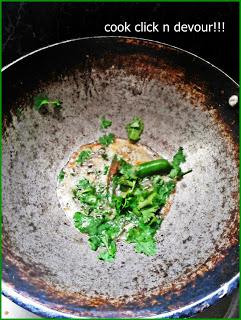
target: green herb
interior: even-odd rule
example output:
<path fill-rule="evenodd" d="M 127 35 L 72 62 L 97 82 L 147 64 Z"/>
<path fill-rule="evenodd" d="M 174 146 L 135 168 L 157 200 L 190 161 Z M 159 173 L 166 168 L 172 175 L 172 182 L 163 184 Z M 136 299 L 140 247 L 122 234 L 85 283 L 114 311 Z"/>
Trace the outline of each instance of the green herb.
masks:
<path fill-rule="evenodd" d="M 135 251 L 139 253 L 143 253 L 150 256 L 155 255 L 157 250 L 156 246 L 156 242 L 154 238 L 155 235 L 161 223 L 161 219 L 159 219 L 154 223 L 156 224 L 151 226 L 140 221 L 137 227 L 133 228 L 128 232 L 127 241 L 135 244 Z"/>
<path fill-rule="evenodd" d="M 89 187 L 93 188 L 92 187 L 90 183 L 89 180 L 85 179 L 81 179 L 81 181 L 80 179 L 77 186 L 80 190 L 81 189 L 85 190 L 91 188 Z"/>
<path fill-rule="evenodd" d="M 64 180 L 65 174 L 64 170 L 62 168 L 58 176 L 58 179 L 60 182 Z"/>
<path fill-rule="evenodd" d="M 80 164 L 81 166 L 86 160 L 90 159 L 92 151 L 91 153 L 91 150 L 87 149 L 85 150 L 84 150 L 81 152 L 80 153 L 77 159 L 76 158 L 76 163 Z"/>
<path fill-rule="evenodd" d="M 113 143 L 115 139 L 115 135 L 111 133 L 110 133 L 106 135 L 103 135 L 103 136 L 99 138 L 99 143 L 104 146 L 108 146 Z"/>
<path fill-rule="evenodd" d="M 74 221 L 76 229 L 77 227 L 81 232 L 86 233 L 88 233 L 91 237 L 91 235 L 95 235 L 97 231 L 97 227 L 101 224 L 102 220 L 97 218 L 94 218 L 90 216 L 88 216 L 79 212 L 76 212 L 74 216 Z"/>
<path fill-rule="evenodd" d="M 102 260 L 108 261 L 112 261 L 114 259 L 116 252 L 116 241 L 115 243 L 117 237 L 120 233 L 120 227 L 116 224 L 110 221 L 106 221 L 105 219 L 101 218 L 95 218 L 91 217 L 79 212 L 75 212 L 74 219 L 75 227 L 80 231 L 89 235 L 89 239 L 88 241 L 90 246 L 92 250 L 96 251 L 98 248 L 102 248 L 100 253 L 98 257 Z"/>
<path fill-rule="evenodd" d="M 192 170 L 189 170 L 185 172 L 183 172 L 180 166 L 180 165 L 186 161 L 186 160 L 185 156 L 183 152 L 183 148 L 181 146 L 178 150 L 178 152 L 174 155 L 172 163 L 171 163 L 173 168 L 170 173 L 169 176 L 171 178 L 176 179 L 180 178 L 184 175 L 188 173 L 192 172 Z"/>
<path fill-rule="evenodd" d="M 103 174 L 106 175 L 107 175 L 109 168 L 109 166 L 105 165 L 104 168 Z"/>
<path fill-rule="evenodd" d="M 104 117 L 101 118 L 100 129 L 106 129 L 112 125 L 112 121 L 107 119 Z"/>
<path fill-rule="evenodd" d="M 36 96 L 34 99 L 34 106 L 35 110 L 39 111 L 43 106 L 50 106 L 50 105 L 54 107 L 55 108 L 61 108 L 62 103 L 61 101 L 56 99 L 57 100 L 51 100 L 46 96 Z"/>
<path fill-rule="evenodd" d="M 140 137 L 144 129 L 144 124 L 142 120 L 138 117 L 134 117 L 132 121 L 128 124 L 127 124 L 126 128 L 128 136 L 128 139 L 133 142 L 138 142 L 136 141 L 140 140 Z"/>
<path fill-rule="evenodd" d="M 174 191 L 179 180 L 184 174 L 179 166 L 185 162 L 185 156 L 181 147 L 176 154 L 175 154 L 171 163 L 164 159 L 159 159 L 151 161 L 138 165 L 132 165 L 116 155 L 113 157 L 117 163 L 117 169 L 113 175 L 110 186 L 106 186 L 96 183 L 95 184 L 86 179 L 80 179 L 73 190 L 73 198 L 80 203 L 81 208 L 80 212 L 76 212 L 74 216 L 75 227 L 80 231 L 88 235 L 88 241 L 91 249 L 98 252 L 98 259 L 111 262 L 115 258 L 117 250 L 117 242 L 122 234 L 128 243 L 133 244 L 135 252 L 151 256 L 157 253 L 156 234 L 163 220 L 160 214 L 160 210 L 165 206 L 169 198 Z M 129 128 L 129 139 L 136 142 L 140 137 L 143 127 L 142 121 L 138 118 L 134 118 Z M 99 141 L 102 145 L 107 146 L 114 141 L 114 134 L 109 134 L 100 138 Z M 79 155 L 81 164 L 91 156 L 87 149 L 83 155 Z M 106 175 L 110 168 L 105 164 L 102 174 Z M 101 156 L 106 159 L 106 154 Z"/>

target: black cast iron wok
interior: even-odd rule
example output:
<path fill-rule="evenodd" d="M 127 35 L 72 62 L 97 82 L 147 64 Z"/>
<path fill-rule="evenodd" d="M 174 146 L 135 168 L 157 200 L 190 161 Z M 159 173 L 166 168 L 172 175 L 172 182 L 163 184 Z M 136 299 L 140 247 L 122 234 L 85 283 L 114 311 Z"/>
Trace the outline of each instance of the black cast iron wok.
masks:
<path fill-rule="evenodd" d="M 3 74 L 3 293 L 29 310 L 48 317 L 72 317 L 76 316 L 99 317 L 176 317 L 189 316 L 212 304 L 235 288 L 238 282 L 238 193 L 238 106 L 231 107 L 228 102 L 231 95 L 238 95 L 238 86 L 232 79 L 210 64 L 191 54 L 164 44 L 139 39 L 115 37 L 107 38 L 102 37 L 69 41 L 40 50 L 21 59 L 6 68 Z M 132 247 L 120 242 L 116 259 L 112 264 L 98 260 L 95 253 L 89 249 L 86 239 L 72 227 L 60 207 L 56 194 L 56 176 L 70 154 L 81 145 L 97 140 L 100 134 L 98 130 L 98 118 L 101 114 L 113 120 L 112 130 L 117 136 L 125 137 L 124 125 L 135 115 L 141 116 L 146 124 L 142 142 L 169 159 L 179 146 L 183 146 L 187 156 L 187 166 L 194 170 L 179 183 L 169 211 L 158 234 L 158 255 L 151 257 L 134 253 Z M 33 109 L 33 96 L 44 94 L 63 101 L 63 108 L 59 111 L 42 114 Z"/>

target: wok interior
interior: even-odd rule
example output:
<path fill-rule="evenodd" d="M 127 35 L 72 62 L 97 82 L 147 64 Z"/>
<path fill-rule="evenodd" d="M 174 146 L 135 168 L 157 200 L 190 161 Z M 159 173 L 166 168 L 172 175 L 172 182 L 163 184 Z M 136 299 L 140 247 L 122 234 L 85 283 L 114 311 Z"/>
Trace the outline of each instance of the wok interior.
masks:
<path fill-rule="evenodd" d="M 47 81 L 41 83 L 16 104 L 23 109 L 21 115 L 14 114 L 3 136 L 3 206 L 4 236 L 8 239 L 6 257 L 18 267 L 22 276 L 27 278 L 29 282 L 46 290 L 50 285 L 57 292 L 65 292 L 65 294 L 86 296 L 88 299 L 105 298 L 109 301 L 131 301 L 138 296 L 148 297 L 163 290 L 168 290 L 175 284 L 188 282 L 188 278 L 205 265 L 206 270 L 213 267 L 212 259 L 231 245 L 230 230 L 237 211 L 238 173 L 235 144 L 225 131 L 224 125 L 217 121 L 217 115 L 212 108 L 206 108 L 205 100 L 201 99 L 188 88 L 183 87 L 184 75 L 177 69 L 174 83 L 169 83 L 174 74 L 168 74 L 168 67 L 161 63 L 151 68 L 145 55 L 139 54 L 138 61 L 128 56 L 118 64 L 114 55 L 107 65 L 104 59 L 111 59 L 110 55 L 91 61 L 83 67 L 64 70 Z M 97 259 L 97 253 L 90 250 L 85 236 L 81 234 L 70 224 L 60 206 L 56 194 L 56 183 L 57 175 L 68 159 L 71 153 L 81 145 L 96 141 L 102 133 L 99 130 L 99 118 L 104 115 L 113 122 L 111 131 L 119 137 L 126 137 L 125 126 L 133 116 L 139 116 L 144 120 L 145 128 L 141 141 L 167 159 L 171 159 L 179 146 L 183 146 L 187 159 L 184 168 L 194 170 L 179 182 L 168 213 L 157 235 L 158 255 L 151 257 L 135 253 L 132 246 L 124 242 L 118 244 L 117 256 L 114 262 L 107 263 Z M 51 110 L 45 114 L 41 114 L 32 108 L 31 97 L 39 93 L 43 93 L 52 98 L 61 99 L 63 107 L 59 112 Z M 29 269 L 36 272 L 35 276 L 29 277 Z M 25 288 L 25 296 L 31 293 Z"/>

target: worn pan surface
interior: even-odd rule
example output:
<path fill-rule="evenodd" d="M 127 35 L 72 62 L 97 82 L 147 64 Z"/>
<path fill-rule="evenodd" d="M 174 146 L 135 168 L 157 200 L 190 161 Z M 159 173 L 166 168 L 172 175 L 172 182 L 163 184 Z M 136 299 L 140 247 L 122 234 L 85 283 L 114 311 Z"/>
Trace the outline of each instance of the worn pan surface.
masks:
<path fill-rule="evenodd" d="M 174 317 L 189 316 L 214 303 L 237 286 L 238 278 L 238 122 L 238 106 L 232 107 L 227 103 L 231 95 L 238 95 L 238 86 L 233 80 L 212 65 L 184 51 L 159 43 L 138 39 L 113 37 L 109 38 L 89 38 L 62 43 L 36 52 L 7 67 L 3 74 L 3 264 L 4 294 L 31 311 L 50 317 L 92 316 L 97 317 Z M 119 243 L 117 258 L 112 264 L 96 260 L 96 253 L 90 250 L 85 237 L 72 227 L 60 207 L 56 194 L 56 176 L 71 153 L 81 145 L 97 140 L 100 134 L 98 130 L 98 118 L 101 114 L 113 120 L 112 131 L 120 137 L 125 137 L 124 125 L 135 115 L 141 116 L 146 124 L 142 142 L 169 159 L 179 146 L 183 146 L 187 155 L 187 167 L 194 170 L 179 183 L 168 213 L 158 234 L 158 255 L 151 257 L 134 253 L 131 245 Z M 41 93 L 63 101 L 62 111 L 42 114 L 33 109 L 33 97 Z"/>

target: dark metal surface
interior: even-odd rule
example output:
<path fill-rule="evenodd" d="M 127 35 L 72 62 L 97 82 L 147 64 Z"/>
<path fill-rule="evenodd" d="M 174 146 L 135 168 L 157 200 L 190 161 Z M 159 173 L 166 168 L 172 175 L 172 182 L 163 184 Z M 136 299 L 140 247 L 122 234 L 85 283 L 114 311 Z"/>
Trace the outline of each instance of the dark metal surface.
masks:
<path fill-rule="evenodd" d="M 220 301 L 214 305 L 204 310 L 203 312 L 197 314 L 192 318 L 204 318 L 208 319 L 213 318 L 221 318 L 230 319 L 239 318 L 239 289 L 236 289 L 233 293 L 233 294 L 229 296 L 225 296 L 224 298 L 220 299 Z"/>
<path fill-rule="evenodd" d="M 238 206 L 238 107 L 231 108 L 228 103 L 229 97 L 238 94 L 238 86 L 227 76 L 206 62 L 183 51 L 154 42 L 127 38 L 93 38 L 64 43 L 35 53 L 6 69 L 3 74 L 3 110 L 4 114 L 3 157 L 3 189 L 4 249 L 3 278 L 7 286 L 4 293 L 30 309 L 49 316 L 66 315 L 109 317 L 164 316 L 179 316 L 191 315 L 214 303 L 223 296 L 231 292 L 237 284 L 238 262 L 238 227 L 239 223 Z M 98 117 L 104 114 L 113 119 L 113 131 L 120 137 L 125 136 L 124 125 L 134 114 L 142 116 L 146 126 L 142 142 L 169 159 L 181 144 L 187 153 L 187 166 L 193 168 L 193 173 L 185 177 L 178 187 L 169 212 L 158 235 L 158 254 L 154 258 L 135 254 L 129 246 L 121 244 L 116 261 L 110 265 L 97 260 L 95 253 L 90 251 L 85 238 L 70 225 L 59 205 L 56 195 L 56 176 L 71 152 L 83 144 L 98 140 Z M 63 109 L 59 112 L 37 113 L 32 107 L 33 97 L 40 92 L 63 101 Z"/>

